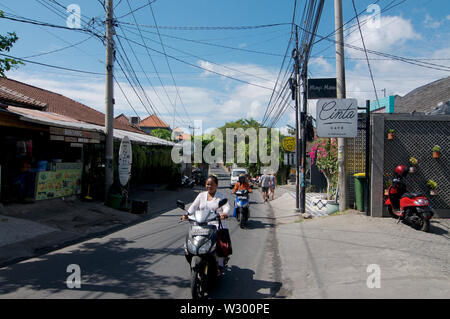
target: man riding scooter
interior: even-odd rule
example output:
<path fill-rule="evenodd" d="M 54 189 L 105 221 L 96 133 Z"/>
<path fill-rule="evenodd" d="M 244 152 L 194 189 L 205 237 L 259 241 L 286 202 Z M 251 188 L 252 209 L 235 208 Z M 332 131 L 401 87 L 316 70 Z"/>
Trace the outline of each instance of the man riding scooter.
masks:
<path fill-rule="evenodd" d="M 236 194 L 235 206 L 233 216 L 235 216 L 240 223 L 240 227 L 243 229 L 249 217 L 249 202 L 248 193 L 252 193 L 252 189 L 250 185 L 247 180 L 246 176 L 243 174 L 241 174 L 232 192 L 234 194 Z"/>

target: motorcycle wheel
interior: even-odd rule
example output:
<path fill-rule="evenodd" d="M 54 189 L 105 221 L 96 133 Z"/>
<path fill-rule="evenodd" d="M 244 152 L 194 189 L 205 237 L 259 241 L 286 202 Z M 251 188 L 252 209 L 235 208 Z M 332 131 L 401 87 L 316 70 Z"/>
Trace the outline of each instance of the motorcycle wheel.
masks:
<path fill-rule="evenodd" d="M 203 299 L 205 295 L 205 292 L 203 288 L 201 275 L 199 271 L 196 269 L 191 271 L 191 293 L 192 297 L 194 300 Z"/>
<path fill-rule="evenodd" d="M 410 219 L 410 222 L 412 225 L 414 229 L 419 230 L 426 232 L 429 232 L 430 228 L 430 221 L 422 215 L 416 214 Z"/>
<path fill-rule="evenodd" d="M 240 226 L 240 227 L 242 230 L 245 226 L 247 219 L 247 217 L 245 213 L 243 211 L 241 215 Z"/>
<path fill-rule="evenodd" d="M 422 225 L 421 230 L 425 232 L 429 232 L 430 228 L 430 221 L 428 219 L 424 218 L 423 220 L 423 224 Z"/>

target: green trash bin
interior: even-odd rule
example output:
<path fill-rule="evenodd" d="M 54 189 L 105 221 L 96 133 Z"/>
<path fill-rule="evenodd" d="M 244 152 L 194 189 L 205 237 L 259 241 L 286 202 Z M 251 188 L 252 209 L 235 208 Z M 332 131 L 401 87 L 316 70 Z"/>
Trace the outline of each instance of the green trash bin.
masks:
<path fill-rule="evenodd" d="M 108 199 L 106 203 L 106 206 L 116 209 L 120 209 L 120 205 L 122 200 L 122 196 L 119 194 L 108 194 Z"/>
<path fill-rule="evenodd" d="M 365 205 L 365 191 L 366 178 L 365 173 L 356 173 L 358 174 L 354 174 L 355 196 L 356 206 L 357 210 L 362 211 L 364 211 Z"/>

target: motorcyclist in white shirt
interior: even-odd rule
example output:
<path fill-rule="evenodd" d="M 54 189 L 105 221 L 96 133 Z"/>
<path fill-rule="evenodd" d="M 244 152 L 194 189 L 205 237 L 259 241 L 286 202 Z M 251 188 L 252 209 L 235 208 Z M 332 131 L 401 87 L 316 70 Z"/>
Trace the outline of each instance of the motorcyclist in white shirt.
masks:
<path fill-rule="evenodd" d="M 217 208 L 220 200 L 227 197 L 221 192 L 217 191 L 218 185 L 218 178 L 213 175 L 209 175 L 206 181 L 206 191 L 200 193 L 189 208 L 188 211 L 189 216 L 198 210 L 217 210 L 220 216 L 221 220 L 222 227 L 226 229 L 226 223 L 222 220 L 228 218 L 228 214 L 230 210 L 230 205 L 227 203 L 223 206 L 218 209 Z M 219 267 L 223 268 L 224 264 L 224 260 L 223 256 L 218 258 Z M 213 221 L 208 223 L 214 225 L 219 228 L 219 221 Z M 182 215 L 182 221 L 187 220 L 187 215 Z"/>

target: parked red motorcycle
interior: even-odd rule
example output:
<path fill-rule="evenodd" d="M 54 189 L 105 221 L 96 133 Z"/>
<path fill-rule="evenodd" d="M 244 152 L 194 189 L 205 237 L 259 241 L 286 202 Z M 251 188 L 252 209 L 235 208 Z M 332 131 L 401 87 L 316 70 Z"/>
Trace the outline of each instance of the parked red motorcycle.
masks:
<path fill-rule="evenodd" d="M 398 165 L 394 171 L 394 177 L 392 185 L 388 188 L 388 197 L 384 204 L 387 205 L 390 215 L 398 218 L 398 223 L 401 219 L 412 225 L 416 229 L 428 232 L 430 229 L 430 220 L 434 214 L 429 204 L 427 197 L 422 193 L 407 193 L 406 186 L 402 179 L 408 174 L 408 168 L 404 165 Z"/>

